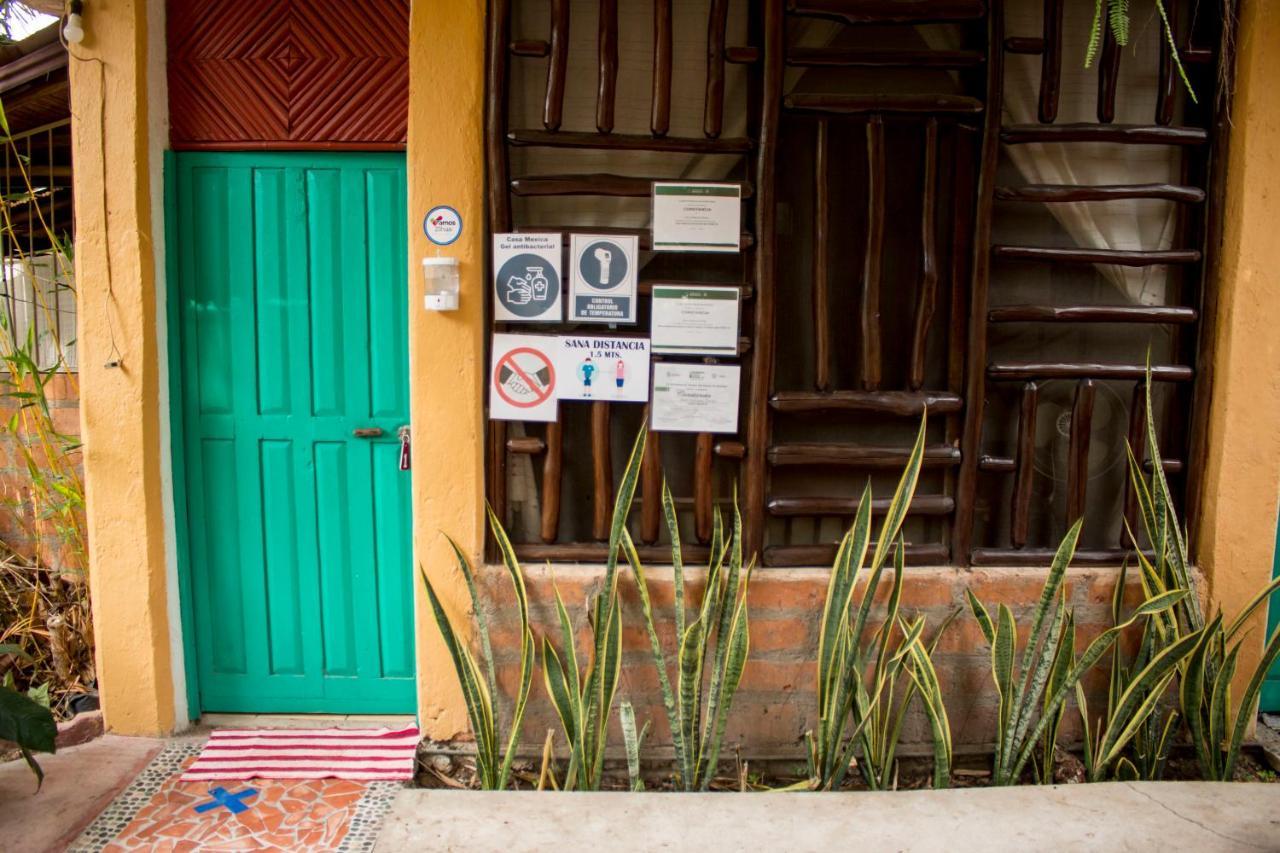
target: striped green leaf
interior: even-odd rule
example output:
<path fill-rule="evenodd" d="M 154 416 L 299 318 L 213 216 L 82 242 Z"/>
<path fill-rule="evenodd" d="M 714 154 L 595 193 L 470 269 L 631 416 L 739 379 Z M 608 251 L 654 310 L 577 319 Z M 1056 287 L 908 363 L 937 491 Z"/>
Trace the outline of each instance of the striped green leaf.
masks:
<path fill-rule="evenodd" d="M 966 588 L 965 593 L 971 610 L 980 627 L 986 641 L 989 646 L 994 644 L 995 636 L 995 631 L 992 620 L 985 606 L 975 595 L 970 588 Z"/>
<path fill-rule="evenodd" d="M 629 701 L 622 701 L 620 705 L 620 722 L 623 735 L 628 771 L 630 790 L 634 792 L 644 791 L 644 785 L 640 773 L 640 763 L 639 754 L 641 745 L 649 727 L 648 720 L 642 730 L 637 731 L 634 708 Z"/>
<path fill-rule="evenodd" d="M 424 584 L 436 623 L 448 650 L 463 694 L 468 716 L 477 743 L 477 764 L 480 771 L 482 784 L 496 786 L 492 725 L 493 717 L 491 699 L 478 666 L 470 651 L 459 639 L 425 571 L 420 568 L 420 574 Z"/>
<path fill-rule="evenodd" d="M 686 619 L 686 610 L 682 553 L 677 511 L 672 493 L 664 476 L 663 480 L 662 497 L 663 512 L 671 544 L 673 575 L 674 603 L 676 634 L 678 638 L 684 635 Z"/>
<path fill-rule="evenodd" d="M 941 687 L 929 652 L 921 642 L 915 642 L 910 647 L 910 665 L 908 672 L 922 699 L 922 704 L 930 724 L 934 751 L 934 766 L 933 787 L 938 790 L 949 786 L 952 761 L 952 736 Z"/>
<path fill-rule="evenodd" d="M 691 768 L 688 753 L 685 747 L 682 727 L 678 723 L 678 710 L 667 670 L 666 658 L 657 632 L 651 599 L 644 570 L 630 535 L 624 532 L 623 548 L 636 580 L 646 631 L 649 639 L 651 652 L 658 677 L 681 780 L 690 778 Z M 678 582 L 676 588 L 681 589 Z"/>
<path fill-rule="evenodd" d="M 1093 640 L 1073 666 L 1061 685 L 1050 695 L 1045 704 L 1048 713 L 1042 716 L 1034 731 L 1017 752 L 1016 756 L 1008 768 L 1007 778 L 1016 780 L 1029 760 L 1034 746 L 1042 738 L 1052 719 L 1050 715 L 1055 710 L 1084 674 L 1095 665 L 1102 656 L 1107 653 L 1123 631 L 1136 621 L 1141 615 L 1157 605 L 1165 610 L 1181 599 L 1175 594 L 1169 594 L 1162 603 L 1145 602 L 1129 619 L 1104 631 Z M 1154 612 L 1163 612 L 1158 609 Z"/>
<path fill-rule="evenodd" d="M 1254 671 L 1242 697 L 1227 750 L 1222 776 L 1223 780 L 1229 781 L 1234 778 L 1234 770 L 1245 734 L 1251 721 L 1255 719 L 1261 690 L 1268 673 L 1280 658 L 1280 626 L 1272 634 Z"/>
<path fill-rule="evenodd" d="M 998 610 L 998 619 L 991 650 L 992 670 L 998 697 L 998 720 L 996 762 L 996 772 L 993 776 L 993 784 L 1009 784 L 1007 769 L 1012 754 L 1016 751 L 1011 739 L 1011 722 L 1013 718 L 1013 684 L 1014 646 L 1016 639 L 1016 628 L 1012 613 L 1007 606 L 1001 603 Z"/>
<path fill-rule="evenodd" d="M 1188 635 L 1158 652 L 1142 670 L 1134 675 L 1111 713 L 1111 723 L 1100 739 L 1101 765 L 1107 766 L 1118 757 L 1121 751 L 1136 734 L 1139 728 L 1155 710 L 1176 670 L 1198 645 L 1201 637 L 1197 633 Z"/>
<path fill-rule="evenodd" d="M 1226 657 L 1213 682 L 1209 703 L 1208 734 L 1207 750 L 1214 754 L 1214 763 L 1218 770 L 1217 781 L 1228 781 L 1225 763 L 1222 759 L 1227 733 L 1227 722 L 1232 706 L 1232 683 L 1238 663 L 1238 654 L 1241 647 L 1237 644 Z"/>
<path fill-rule="evenodd" d="M 744 583 L 730 626 L 727 644 L 728 648 L 719 692 L 720 696 L 718 702 L 708 704 L 708 719 L 714 721 L 714 728 L 702 744 L 706 756 L 701 761 L 701 790 L 707 790 L 715 774 L 732 701 L 740 683 L 749 653 L 749 620 L 746 596 L 748 583 Z"/>

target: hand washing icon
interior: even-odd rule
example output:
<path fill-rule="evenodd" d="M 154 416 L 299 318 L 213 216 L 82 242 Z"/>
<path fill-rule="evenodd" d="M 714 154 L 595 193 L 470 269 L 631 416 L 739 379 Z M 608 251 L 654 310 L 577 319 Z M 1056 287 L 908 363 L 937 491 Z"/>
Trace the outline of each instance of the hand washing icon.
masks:
<path fill-rule="evenodd" d="M 515 275 L 510 276 L 507 282 L 507 302 L 516 305 L 526 305 L 532 302 L 542 302 L 547 299 L 549 290 L 549 283 L 543 272 L 545 268 L 537 266 L 528 266 L 523 276 Z"/>

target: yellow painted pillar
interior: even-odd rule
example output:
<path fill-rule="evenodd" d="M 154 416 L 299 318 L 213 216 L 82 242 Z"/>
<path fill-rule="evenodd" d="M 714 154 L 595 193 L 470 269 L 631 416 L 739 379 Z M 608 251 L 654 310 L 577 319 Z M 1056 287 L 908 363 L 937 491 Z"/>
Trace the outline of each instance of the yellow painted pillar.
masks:
<path fill-rule="evenodd" d="M 1209 430 L 1209 444 L 1199 554 L 1209 581 L 1211 600 L 1231 618 L 1268 582 L 1271 573 L 1280 491 L 1280 294 L 1280 243 L 1275 234 L 1280 218 L 1280 156 L 1280 54 L 1280 7 L 1266 0 L 1250 0 L 1241 4 L 1236 83 L 1230 138 L 1219 300 L 1218 339 Z M 1252 631 L 1240 654 L 1239 669 L 1242 684 L 1257 664 L 1263 644 L 1265 607 L 1252 622 Z"/>
<path fill-rule="evenodd" d="M 167 602 L 163 492 L 161 482 L 161 363 L 152 232 L 151 165 L 148 149 L 147 24 L 146 0 L 114 0 L 86 5 L 86 40 L 71 50 L 70 68 L 76 220 L 77 342 L 79 358 L 90 577 L 100 690 L 106 725 L 115 732 L 140 735 L 172 732 L 176 722 Z"/>
<path fill-rule="evenodd" d="M 414 551 L 417 564 L 426 571 L 457 623 L 470 609 L 465 586 L 444 534 L 451 535 L 478 565 L 483 550 L 484 438 L 483 402 L 484 256 L 484 2 L 457 3 L 452 0 L 412 0 L 410 24 L 410 86 L 407 159 L 410 238 L 410 356 L 413 471 Z M 467 732 L 465 709 L 450 660 L 434 622 L 420 582 L 416 591 L 419 715 L 424 735 L 448 740 Z M 438 204 L 449 204 L 460 212 L 465 227 L 459 240 L 439 252 L 460 259 L 461 309 L 453 313 L 424 311 L 421 259 L 437 252 L 421 230 L 425 211 Z"/>

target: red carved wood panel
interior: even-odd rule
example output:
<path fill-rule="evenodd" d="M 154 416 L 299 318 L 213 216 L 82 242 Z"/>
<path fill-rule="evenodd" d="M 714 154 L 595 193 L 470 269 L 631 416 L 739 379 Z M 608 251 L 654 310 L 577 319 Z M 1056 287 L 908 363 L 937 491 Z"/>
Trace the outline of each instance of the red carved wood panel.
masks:
<path fill-rule="evenodd" d="M 171 143 L 175 149 L 267 148 L 402 147 L 406 139 L 408 84 L 407 69 L 409 0 L 171 0 L 168 4 L 169 88 Z"/>

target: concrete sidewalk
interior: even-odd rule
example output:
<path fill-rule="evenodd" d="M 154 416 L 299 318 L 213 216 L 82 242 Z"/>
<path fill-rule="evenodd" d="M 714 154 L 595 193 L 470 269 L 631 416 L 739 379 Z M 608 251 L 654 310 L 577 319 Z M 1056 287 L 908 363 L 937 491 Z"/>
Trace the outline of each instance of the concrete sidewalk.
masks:
<path fill-rule="evenodd" d="M 106 735 L 83 745 L 61 749 L 54 755 L 40 754 L 36 756 L 45 773 L 44 785 L 37 794 L 35 776 L 21 759 L 0 764 L 0 840 L 0 847 L 17 851 L 61 851 L 139 774 L 164 746 L 163 740 Z"/>
<path fill-rule="evenodd" d="M 698 850 L 702 851 L 983 851 L 1273 851 L 1280 850 L 1280 784 L 1148 783 L 1110 783 L 1089 785 L 831 794 L 489 793 L 412 789 L 400 791 L 387 814 L 377 851 L 618 851 Z"/>

